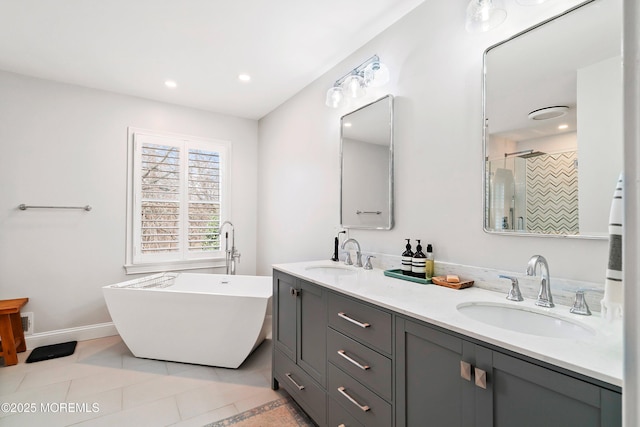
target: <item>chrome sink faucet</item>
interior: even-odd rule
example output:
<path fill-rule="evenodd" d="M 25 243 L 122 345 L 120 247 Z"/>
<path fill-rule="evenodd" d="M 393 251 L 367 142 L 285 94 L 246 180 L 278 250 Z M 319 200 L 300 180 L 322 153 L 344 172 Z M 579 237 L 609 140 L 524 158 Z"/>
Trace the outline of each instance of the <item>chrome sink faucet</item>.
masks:
<path fill-rule="evenodd" d="M 538 264 L 540 266 L 541 282 L 540 288 L 537 300 L 535 304 L 539 306 L 550 308 L 554 306 L 550 289 L 550 279 L 548 263 L 544 257 L 540 255 L 535 255 L 529 260 L 526 271 L 527 276 L 535 276 Z"/>
<path fill-rule="evenodd" d="M 233 224 L 229 221 L 224 221 L 219 228 L 219 234 L 222 235 L 222 230 L 226 224 L 231 228 L 232 241 L 231 248 L 229 248 L 228 241 L 229 234 L 227 231 L 225 234 L 225 255 L 226 275 L 236 275 L 236 263 L 239 262 L 240 254 L 235 247 L 235 233 Z"/>
<path fill-rule="evenodd" d="M 356 248 L 356 260 L 355 265 L 352 261 L 349 253 L 347 251 L 347 255 L 345 260 L 345 264 L 349 265 L 353 265 L 356 267 L 362 267 L 361 252 L 360 244 L 359 244 L 357 240 L 353 238 L 349 238 L 342 243 L 341 248 L 342 249 L 344 250 L 348 243 L 352 243 L 355 244 Z"/>

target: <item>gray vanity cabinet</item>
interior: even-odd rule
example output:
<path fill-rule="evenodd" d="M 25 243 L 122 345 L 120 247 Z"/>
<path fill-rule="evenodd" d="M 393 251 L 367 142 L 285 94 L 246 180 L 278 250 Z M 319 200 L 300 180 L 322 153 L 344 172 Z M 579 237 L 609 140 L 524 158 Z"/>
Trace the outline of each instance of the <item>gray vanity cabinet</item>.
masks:
<path fill-rule="evenodd" d="M 328 296 L 328 322 L 327 337 L 328 377 L 327 390 L 332 410 L 336 414 L 330 414 L 331 426 L 346 426 L 389 427 L 393 425 L 393 334 L 393 314 L 387 311 L 342 295 L 330 292 Z"/>
<path fill-rule="evenodd" d="M 320 426 L 326 425 L 326 345 L 326 324 L 327 289 L 274 270 L 273 277 L 273 330 L 274 352 L 273 362 L 274 390 L 281 385 Z"/>
<path fill-rule="evenodd" d="M 493 408 L 493 413 L 484 414 L 476 425 L 481 426 L 505 426 L 516 425 L 525 427 L 530 426 L 560 427 L 569 426 L 594 427 L 610 427 L 621 426 L 621 394 L 585 381 L 494 351 L 476 345 L 476 364 L 481 365 L 492 366 L 487 383 L 487 390 L 478 390 L 478 401 L 485 407 Z"/>
<path fill-rule="evenodd" d="M 319 426 L 372 427 L 515 427 L 621 427 L 621 390 L 616 387 L 525 357 L 437 326 L 429 324 L 274 270 L 273 275 L 273 388 L 283 387 Z"/>
<path fill-rule="evenodd" d="M 474 390 L 461 378 L 460 373 L 464 341 L 460 338 L 440 332 L 424 325 L 398 317 L 396 324 L 396 426 L 431 426 L 473 426 Z"/>
<path fill-rule="evenodd" d="M 396 383 L 396 426 L 419 426 L 430 425 L 494 427 L 509 426 L 528 427 L 544 427 L 591 426 L 610 427 L 621 426 L 621 394 L 616 392 L 485 347 L 414 321 L 398 318 L 396 324 Z"/>
<path fill-rule="evenodd" d="M 296 362 L 297 346 L 297 316 L 298 298 L 293 294 L 299 291 L 298 279 L 278 272 L 274 270 L 273 277 L 273 331 L 274 347 L 283 353 L 292 360 Z"/>

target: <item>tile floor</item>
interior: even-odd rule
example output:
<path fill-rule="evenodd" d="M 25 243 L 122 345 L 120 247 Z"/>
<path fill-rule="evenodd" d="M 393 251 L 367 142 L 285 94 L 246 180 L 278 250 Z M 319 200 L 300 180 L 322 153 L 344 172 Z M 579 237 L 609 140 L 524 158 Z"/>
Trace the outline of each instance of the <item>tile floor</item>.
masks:
<path fill-rule="evenodd" d="M 266 339 L 237 370 L 135 358 L 118 336 L 79 342 L 72 356 L 29 364 L 24 363 L 29 352 L 19 354 L 19 364 L 10 367 L 0 366 L 0 427 L 58 426 L 151 426 L 193 426 L 200 427 L 282 397 L 284 393 L 273 391 L 270 387 L 272 341 Z"/>

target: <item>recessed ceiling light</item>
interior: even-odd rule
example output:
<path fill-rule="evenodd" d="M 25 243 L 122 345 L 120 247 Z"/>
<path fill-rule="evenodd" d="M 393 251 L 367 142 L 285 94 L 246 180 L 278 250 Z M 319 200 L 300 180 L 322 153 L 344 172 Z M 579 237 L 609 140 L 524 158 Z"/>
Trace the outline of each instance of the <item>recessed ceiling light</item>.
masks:
<path fill-rule="evenodd" d="M 353 125 L 349 122 L 345 122 L 344 125 L 346 127 L 350 127 Z"/>
<path fill-rule="evenodd" d="M 238 78 L 240 81 L 247 82 L 251 80 L 251 76 L 243 73 L 238 75 Z"/>
<path fill-rule="evenodd" d="M 569 125 L 568 127 L 568 124 L 561 124 L 563 125 L 559 125 L 558 128 L 560 130 L 568 129 Z"/>
<path fill-rule="evenodd" d="M 167 86 L 169 88 L 175 88 L 177 87 L 177 83 L 175 81 L 171 80 L 166 80 L 165 82 L 165 86 Z"/>

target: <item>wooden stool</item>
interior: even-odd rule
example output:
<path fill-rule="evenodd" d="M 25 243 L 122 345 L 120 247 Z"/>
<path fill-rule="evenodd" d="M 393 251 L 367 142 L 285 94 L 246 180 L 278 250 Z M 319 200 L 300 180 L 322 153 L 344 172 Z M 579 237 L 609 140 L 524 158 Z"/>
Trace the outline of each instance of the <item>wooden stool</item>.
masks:
<path fill-rule="evenodd" d="M 28 302 L 28 298 L 18 298 L 20 299 L 0 300 L 0 338 L 1 342 L 0 355 L 4 358 L 5 366 L 14 365 L 18 363 L 17 353 L 26 351 L 26 346 L 22 324 L 20 313 L 20 309 Z"/>

